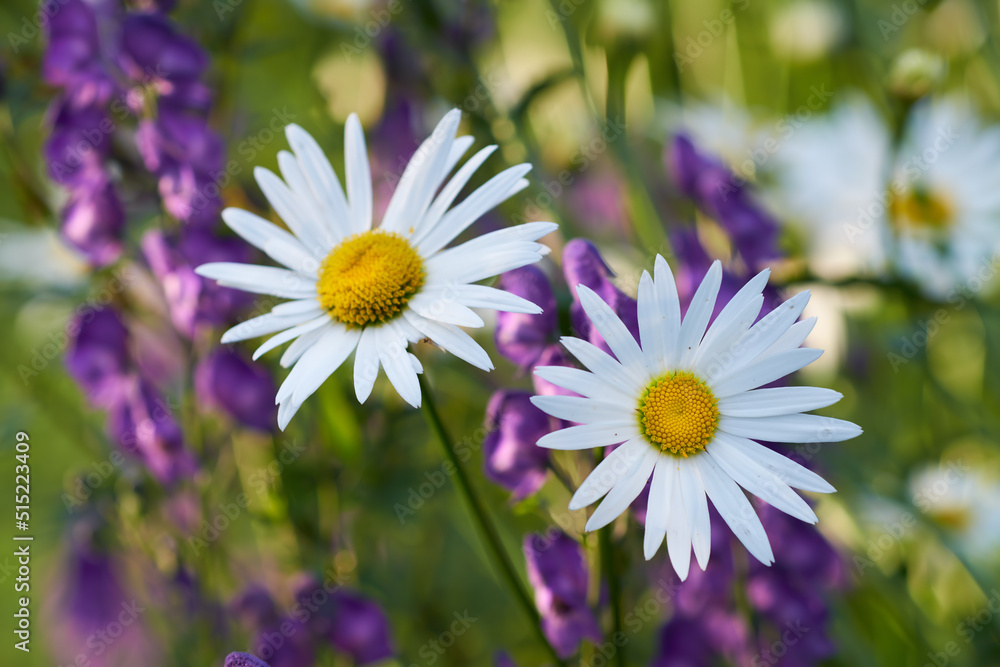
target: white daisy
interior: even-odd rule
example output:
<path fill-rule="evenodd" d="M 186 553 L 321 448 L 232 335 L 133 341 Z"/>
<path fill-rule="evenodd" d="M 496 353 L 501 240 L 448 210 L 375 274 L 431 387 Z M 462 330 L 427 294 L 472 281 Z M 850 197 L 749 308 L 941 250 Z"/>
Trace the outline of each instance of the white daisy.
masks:
<path fill-rule="evenodd" d="M 882 229 L 887 202 L 886 188 L 891 165 L 891 136 L 879 113 L 866 98 L 856 96 L 848 99 L 824 117 L 806 123 L 788 137 L 771 166 L 776 172 L 775 187 L 767 191 L 772 208 L 802 230 L 812 270 L 823 278 L 837 279 L 856 274 L 881 271 L 885 265 L 885 242 Z"/>
<path fill-rule="evenodd" d="M 911 111 L 899 148 L 893 148 L 890 129 L 869 101 L 857 96 L 825 117 L 807 124 L 791 136 L 776 160 L 778 179 L 772 202 L 779 212 L 803 223 L 809 237 L 811 266 L 823 277 L 836 278 L 868 270 L 881 271 L 890 263 L 931 298 L 943 300 L 962 290 L 979 291 L 996 273 L 994 265 L 1000 246 L 1000 168 L 1000 127 L 985 127 L 968 105 L 953 98 L 919 103 Z"/>
<path fill-rule="evenodd" d="M 644 271 L 638 288 L 639 345 L 612 309 L 591 290 L 579 285 L 578 294 L 589 318 L 605 339 L 615 357 L 582 340 L 566 336 L 562 343 L 588 370 L 540 366 L 536 374 L 581 396 L 535 396 L 533 404 L 553 416 L 580 424 L 541 437 L 537 444 L 546 448 L 573 450 L 621 444 L 594 469 L 569 501 L 570 510 L 583 508 L 606 496 L 585 525 L 587 530 L 599 530 L 624 512 L 651 479 L 643 551 L 649 560 L 666 538 L 670 560 L 681 579 L 687 578 L 691 548 L 702 570 L 707 564 L 710 548 L 709 500 L 751 553 L 765 565 L 774 561 L 768 538 L 742 487 L 784 512 L 813 524 L 817 519 L 811 508 L 791 487 L 825 494 L 835 490 L 816 474 L 754 440 L 794 443 L 840 441 L 857 436 L 862 430 L 851 422 L 801 413 L 833 404 L 842 396 L 833 390 L 810 387 L 759 388 L 807 365 L 821 355 L 820 350 L 799 347 L 816 322 L 814 318 L 796 322 L 808 300 L 808 291 L 793 297 L 754 324 L 762 306 L 767 270 L 747 282 L 708 327 L 721 282 L 721 265 L 715 261 L 699 287 L 683 320 L 673 277 L 664 258 L 656 256 L 654 280 Z"/>
<path fill-rule="evenodd" d="M 482 148 L 440 188 L 474 139 L 455 136 L 461 114 L 457 109 L 448 113 L 409 161 L 378 228 L 373 226 L 372 183 L 364 137 L 357 117 L 352 115 L 345 126 L 346 198 L 336 174 L 314 139 L 296 124 L 285 130 L 292 152 L 283 151 L 277 156 L 283 179 L 259 166 L 254 173 L 258 184 L 291 233 L 247 211 L 228 207 L 221 217 L 237 233 L 286 268 L 215 262 L 198 267 L 198 273 L 231 288 L 292 299 L 225 332 L 223 344 L 278 332 L 258 349 L 253 358 L 291 341 L 280 361 L 283 367 L 294 366 L 277 392 L 278 424 L 283 430 L 300 406 L 354 351 L 354 382 L 357 399 L 363 403 L 371 393 L 380 366 L 403 399 L 417 408 L 422 401 L 417 376 L 422 366 L 408 350 L 408 344 L 425 338 L 484 371 L 494 368 L 486 351 L 459 327 L 481 327 L 485 323 L 471 308 L 487 308 L 522 313 L 540 313 L 541 309 L 525 299 L 476 282 L 538 261 L 549 249 L 535 241 L 557 228 L 552 222 L 534 222 L 489 233 L 452 248 L 443 249 L 479 217 L 526 186 L 527 163 L 504 170 L 452 207 L 457 195 L 496 146 Z"/>
<path fill-rule="evenodd" d="M 894 260 L 900 272 L 923 289 L 928 296 L 939 299 L 948 298 L 957 290 L 978 291 L 995 273 L 994 265 L 1000 248 L 1000 128 L 984 126 L 969 106 L 955 99 L 947 99 L 929 103 L 921 103 L 913 111 L 907 125 L 905 137 L 896 159 L 891 190 L 888 223 L 895 240 Z"/>

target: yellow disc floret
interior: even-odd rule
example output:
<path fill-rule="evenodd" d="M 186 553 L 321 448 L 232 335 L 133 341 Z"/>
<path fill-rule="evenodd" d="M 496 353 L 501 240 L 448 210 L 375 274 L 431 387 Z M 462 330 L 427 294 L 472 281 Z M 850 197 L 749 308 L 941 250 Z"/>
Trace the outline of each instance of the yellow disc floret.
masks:
<path fill-rule="evenodd" d="M 423 284 L 425 276 L 421 257 L 405 238 L 395 233 L 376 231 L 368 231 L 348 237 L 335 247 L 322 263 L 317 284 L 318 299 L 331 317 L 350 327 L 363 327 L 370 324 L 386 322 L 399 315 L 413 296 Z"/>
<path fill-rule="evenodd" d="M 650 383 L 640 397 L 638 411 L 640 430 L 650 443 L 657 447 L 663 452 L 685 457 L 701 452 L 712 441 L 719 422 L 718 401 L 704 382 L 689 372 L 683 371 L 669 374 Z"/>
<path fill-rule="evenodd" d="M 955 212 L 953 204 L 946 194 L 924 188 L 915 188 L 906 192 L 893 196 L 889 205 L 892 221 L 899 230 L 914 229 L 920 229 L 936 231 L 948 228 L 955 220 Z"/>

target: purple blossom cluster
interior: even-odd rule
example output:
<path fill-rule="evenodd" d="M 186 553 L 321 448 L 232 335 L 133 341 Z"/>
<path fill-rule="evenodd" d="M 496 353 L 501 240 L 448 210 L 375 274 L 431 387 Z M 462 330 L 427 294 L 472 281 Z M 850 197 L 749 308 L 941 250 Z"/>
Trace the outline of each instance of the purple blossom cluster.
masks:
<path fill-rule="evenodd" d="M 486 419 L 489 432 L 484 443 L 484 464 L 486 477 L 512 491 L 515 499 L 520 500 L 537 491 L 545 481 L 549 463 L 549 451 L 534 445 L 541 436 L 567 425 L 550 417 L 529 402 L 530 392 L 503 389 L 494 393 L 488 405 Z M 499 352 L 517 365 L 522 372 L 529 372 L 536 366 L 574 366 L 558 341 L 559 329 L 557 299 L 551 283 L 543 271 L 535 266 L 529 266 L 502 274 L 500 288 L 535 303 L 544 310 L 539 314 L 498 313 L 495 340 Z M 611 280 L 615 276 L 593 244 L 585 239 L 574 239 L 567 243 L 562 254 L 564 276 L 572 298 L 569 313 L 573 333 L 610 353 L 609 348 L 597 330 L 591 324 L 577 298 L 576 286 L 582 284 L 592 289 L 610 304 L 637 338 L 638 334 L 636 301 L 622 292 Z M 532 375 L 535 393 L 540 395 L 565 394 L 565 390 Z"/>
<path fill-rule="evenodd" d="M 541 616 L 542 630 L 560 657 L 566 658 L 575 654 L 584 638 L 599 643 L 602 638 L 601 629 L 593 612 L 587 602 L 589 575 L 586 558 L 580 545 L 571 537 L 560 531 L 554 529 L 545 534 L 531 534 L 525 537 L 523 546 L 529 580 L 535 591 L 535 601 Z"/>
<path fill-rule="evenodd" d="M 170 484 L 194 472 L 197 462 L 184 444 L 181 429 L 155 378 L 136 361 L 142 355 L 140 346 L 115 308 L 108 306 L 81 311 L 67 327 L 70 339 L 65 361 L 68 371 L 82 389 L 91 406 L 108 411 L 107 426 L 110 438 L 125 452 L 140 461 L 160 483 Z"/>
<path fill-rule="evenodd" d="M 252 251 L 244 242 L 216 234 L 222 201 L 216 178 L 225 160 L 223 141 L 207 123 L 213 95 L 202 81 L 209 64 L 207 53 L 192 39 L 180 33 L 165 13 L 173 7 L 172 1 L 147 2 L 126 6 L 117 0 L 65 0 L 50 17 L 44 67 L 46 81 L 61 90 L 50 111 L 51 134 L 45 149 L 51 176 L 70 192 L 62 217 L 62 237 L 97 267 L 115 262 L 123 253 L 128 207 L 123 205 L 120 190 L 142 190 L 138 175 L 143 170 L 155 178 L 161 208 L 180 223 L 175 232 L 151 228 L 140 242 L 143 258 L 161 286 L 173 328 L 186 338 L 195 339 L 201 329 L 231 322 L 249 303 L 248 295 L 197 277 L 194 267 L 211 261 L 249 261 Z M 117 311 L 108 307 L 80 326 L 67 362 L 93 405 L 109 410 L 109 429 L 125 450 L 138 454 L 158 479 L 171 481 L 194 467 L 190 457 L 183 454 L 181 433 L 152 374 L 141 372 L 144 359 L 128 346 L 128 335 Z M 196 371 L 196 390 L 202 404 L 219 409 L 248 426 L 269 431 L 273 422 L 274 383 L 265 370 L 233 351 L 218 349 L 201 356 Z M 94 387 L 82 370 L 88 368 L 109 386 Z"/>
<path fill-rule="evenodd" d="M 846 575 L 841 557 L 814 527 L 791 517 L 761 502 L 758 507 L 763 525 L 775 547 L 776 561 L 770 568 L 755 561 L 746 566 L 736 566 L 726 526 L 712 510 L 712 551 L 706 571 L 693 569 L 687 581 L 679 583 L 669 565 L 664 566 L 663 577 L 675 591 L 672 616 L 661 632 L 658 656 L 653 663 L 657 667 L 680 667 L 709 664 L 722 660 L 734 664 L 764 664 L 782 667 L 805 667 L 819 664 L 834 654 L 835 648 L 826 633 L 828 614 L 826 597 L 846 584 Z M 757 623 L 742 612 L 733 591 L 744 588 L 747 609 Z"/>
<path fill-rule="evenodd" d="M 674 139 L 665 156 L 667 167 L 676 187 L 707 215 L 717 221 L 726 232 L 741 257 L 751 271 L 755 272 L 765 267 L 769 261 L 781 256 L 777 244 L 779 225 L 755 200 L 746 180 L 737 176 L 717 159 L 700 151 L 686 135 L 679 134 Z"/>
<path fill-rule="evenodd" d="M 266 589 L 254 585 L 239 595 L 231 604 L 234 614 L 254 633 L 253 654 L 234 654 L 227 658 L 226 665 L 249 665 L 255 667 L 266 662 L 269 667 L 300 667 L 314 664 L 318 652 L 328 647 L 348 657 L 357 665 L 366 665 L 384 660 L 394 654 L 388 620 L 378 604 L 356 592 L 339 587 L 328 587 L 311 575 L 303 575 L 294 593 L 295 603 L 288 612 L 282 612 Z"/>

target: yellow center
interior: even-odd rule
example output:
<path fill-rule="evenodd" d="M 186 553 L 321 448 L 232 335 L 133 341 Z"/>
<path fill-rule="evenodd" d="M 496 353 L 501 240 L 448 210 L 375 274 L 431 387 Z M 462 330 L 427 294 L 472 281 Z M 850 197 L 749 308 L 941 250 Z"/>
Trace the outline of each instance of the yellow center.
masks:
<path fill-rule="evenodd" d="M 410 299 L 421 288 L 425 277 L 422 259 L 408 241 L 398 234 L 378 231 L 368 231 L 348 237 L 332 250 L 321 265 L 317 289 L 319 301 L 332 317 L 350 327 L 363 327 L 369 324 L 386 322 L 400 314 Z"/>
<path fill-rule="evenodd" d="M 924 188 L 917 188 L 893 197 L 890 204 L 891 217 L 896 227 L 901 230 L 912 229 L 942 230 L 951 225 L 955 217 L 955 211 L 950 199 L 942 193 L 937 192 Z"/>
<path fill-rule="evenodd" d="M 645 390 L 639 400 L 638 414 L 641 431 L 648 441 L 662 451 L 685 457 L 701 452 L 711 442 L 719 422 L 718 402 L 705 383 L 690 372 L 675 372 L 653 381 Z"/>

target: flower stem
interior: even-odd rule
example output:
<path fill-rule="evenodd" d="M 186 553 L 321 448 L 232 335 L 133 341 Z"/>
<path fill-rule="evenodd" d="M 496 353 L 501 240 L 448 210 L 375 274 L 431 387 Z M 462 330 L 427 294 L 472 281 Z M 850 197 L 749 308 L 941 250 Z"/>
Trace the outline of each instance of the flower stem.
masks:
<path fill-rule="evenodd" d="M 615 655 L 617 666 L 625 667 L 626 663 L 625 654 L 625 642 L 620 640 L 624 637 L 622 621 L 621 587 L 615 562 L 614 544 L 612 540 L 613 522 L 599 530 L 599 547 L 601 564 L 605 579 L 607 580 L 613 620 L 613 632 L 609 640 L 618 648 Z"/>
<path fill-rule="evenodd" d="M 452 441 L 437 410 L 430 390 L 424 377 L 420 376 L 423 412 L 449 460 L 455 468 L 459 488 L 479 528 L 488 549 L 493 555 L 496 564 L 506 580 L 539 640 L 556 663 L 562 666 L 566 664 L 560 658 L 542 630 L 540 616 L 526 588 L 517 573 L 504 547 L 497 529 L 472 485 L 471 481 L 452 445 Z"/>

